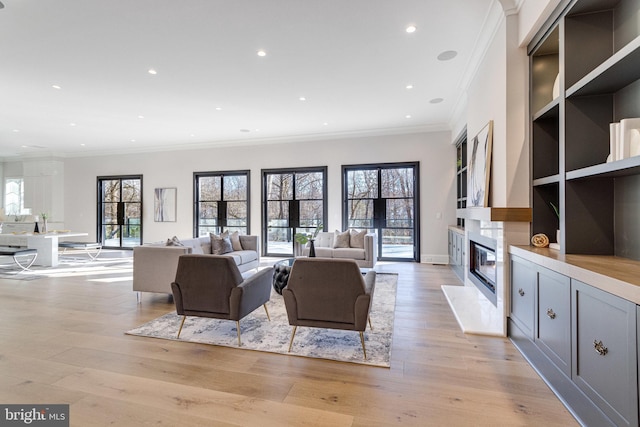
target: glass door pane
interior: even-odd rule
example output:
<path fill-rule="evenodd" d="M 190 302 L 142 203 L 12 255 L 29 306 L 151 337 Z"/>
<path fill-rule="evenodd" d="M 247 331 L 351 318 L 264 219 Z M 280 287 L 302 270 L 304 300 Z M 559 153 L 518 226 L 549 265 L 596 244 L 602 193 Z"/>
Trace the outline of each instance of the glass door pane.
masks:
<path fill-rule="evenodd" d="M 416 185 L 417 163 L 398 165 L 368 165 L 361 168 L 354 166 L 344 168 L 345 184 L 344 190 L 345 200 L 344 225 L 348 228 L 365 229 L 378 233 L 378 252 L 380 260 L 418 260 L 417 238 L 418 234 L 418 225 L 415 220 L 418 203 Z"/>
<path fill-rule="evenodd" d="M 98 237 L 104 248 L 130 248 L 142 244 L 142 184 L 141 177 L 113 177 L 111 178 L 98 178 L 99 198 L 98 202 L 99 208 L 99 214 Z"/>
<path fill-rule="evenodd" d="M 194 211 L 196 221 L 194 233 L 198 236 L 205 236 L 209 233 L 219 234 L 227 231 L 231 233 L 236 231 L 244 235 L 249 234 L 249 171 L 235 171 L 233 172 L 203 172 L 195 175 L 196 197 Z"/>
<path fill-rule="evenodd" d="M 122 181 L 122 201 L 124 204 L 124 218 L 121 218 L 121 247 L 133 247 L 141 244 L 141 228 L 142 212 L 141 179 L 126 179 Z"/>
<path fill-rule="evenodd" d="M 263 196 L 266 200 L 263 215 L 264 254 L 272 256 L 293 256 L 294 246 L 294 236 L 298 233 L 313 233 L 317 227 L 323 224 L 326 217 L 325 182 L 326 168 L 315 168 L 315 169 L 263 171 Z"/>

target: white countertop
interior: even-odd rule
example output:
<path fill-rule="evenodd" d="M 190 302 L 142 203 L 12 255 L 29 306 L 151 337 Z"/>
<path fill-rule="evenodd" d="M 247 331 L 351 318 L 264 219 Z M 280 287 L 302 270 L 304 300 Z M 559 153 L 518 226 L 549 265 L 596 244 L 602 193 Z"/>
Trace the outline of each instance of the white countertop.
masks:
<path fill-rule="evenodd" d="M 557 250 L 546 248 L 538 248 L 531 246 L 509 246 L 509 253 L 520 257 L 569 277 L 573 278 L 592 286 L 640 305 L 640 261 L 620 257 L 603 255 L 588 255 L 562 254 Z"/>

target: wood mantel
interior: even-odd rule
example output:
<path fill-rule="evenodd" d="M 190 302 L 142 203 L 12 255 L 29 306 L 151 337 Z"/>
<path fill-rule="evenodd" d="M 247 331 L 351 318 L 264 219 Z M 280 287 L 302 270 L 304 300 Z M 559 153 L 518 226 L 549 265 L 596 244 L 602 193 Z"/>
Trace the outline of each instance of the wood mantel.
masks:
<path fill-rule="evenodd" d="M 531 208 L 504 208 L 492 207 L 484 208 L 476 207 L 474 208 L 457 209 L 456 214 L 458 218 L 462 218 L 470 220 L 490 221 L 511 222 L 531 222 L 532 218 L 532 212 Z"/>

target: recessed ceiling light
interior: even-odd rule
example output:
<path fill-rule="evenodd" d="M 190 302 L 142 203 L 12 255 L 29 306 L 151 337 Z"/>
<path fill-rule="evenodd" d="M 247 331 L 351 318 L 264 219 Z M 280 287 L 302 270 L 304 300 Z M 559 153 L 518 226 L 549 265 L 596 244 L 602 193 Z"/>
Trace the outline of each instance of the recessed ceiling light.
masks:
<path fill-rule="evenodd" d="M 254 132 L 259 132 L 260 130 L 261 129 L 258 128 L 254 129 Z"/>
<path fill-rule="evenodd" d="M 405 118 L 407 119 L 409 119 L 413 116 L 409 115 L 406 115 Z"/>
<path fill-rule="evenodd" d="M 191 133 L 190 136 L 191 137 L 195 137 L 195 134 Z"/>
<path fill-rule="evenodd" d="M 52 85 L 52 88 L 59 90 L 61 89 L 61 86 L 60 86 L 56 84 Z"/>
<path fill-rule="evenodd" d="M 81 143 L 80 146 L 84 147 L 86 144 L 85 143 Z"/>
<path fill-rule="evenodd" d="M 215 107 L 216 112 L 217 111 L 221 111 L 222 109 L 222 107 Z"/>
<path fill-rule="evenodd" d="M 299 100 L 302 101 L 306 101 L 306 97 L 299 97 Z"/>
<path fill-rule="evenodd" d="M 149 68 L 148 73 L 152 75 L 156 75 L 157 73 L 158 72 L 154 69 L 150 69 Z"/>
<path fill-rule="evenodd" d="M 407 84 L 405 88 L 409 90 L 412 89 L 413 89 L 413 85 L 411 84 Z"/>
<path fill-rule="evenodd" d="M 428 101 L 432 104 L 437 104 L 442 102 L 445 100 L 442 98 L 435 98 Z"/>
<path fill-rule="evenodd" d="M 131 139 L 130 142 L 136 142 L 136 140 L 135 139 Z"/>
<path fill-rule="evenodd" d="M 142 115 L 138 115 L 138 119 L 144 119 L 144 116 Z"/>
<path fill-rule="evenodd" d="M 261 57 L 265 57 L 267 55 L 266 52 L 267 51 L 262 50 L 258 50 L 257 53 L 257 55 Z"/>
<path fill-rule="evenodd" d="M 76 123 L 73 123 L 73 122 L 69 124 L 69 126 L 74 127 L 76 126 Z"/>
<path fill-rule="evenodd" d="M 21 148 L 28 148 L 28 146 L 26 145 L 21 145 Z"/>
<path fill-rule="evenodd" d="M 448 50 L 441 53 L 437 56 L 437 59 L 441 61 L 447 61 L 452 59 L 456 57 L 457 56 L 457 52 L 452 50 Z"/>
<path fill-rule="evenodd" d="M 417 29 L 417 28 L 414 24 L 407 26 L 405 30 L 408 33 L 414 33 Z"/>
<path fill-rule="evenodd" d="M 11 130 L 15 133 L 17 133 L 21 131 L 18 129 L 15 129 Z"/>
<path fill-rule="evenodd" d="M 323 125 L 323 126 L 327 126 L 330 124 L 328 122 L 324 122 Z"/>

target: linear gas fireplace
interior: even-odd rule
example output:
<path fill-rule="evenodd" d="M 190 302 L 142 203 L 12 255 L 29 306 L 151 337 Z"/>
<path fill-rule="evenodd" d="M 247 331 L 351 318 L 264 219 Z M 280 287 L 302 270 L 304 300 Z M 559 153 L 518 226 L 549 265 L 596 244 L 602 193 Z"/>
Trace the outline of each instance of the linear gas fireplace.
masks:
<path fill-rule="evenodd" d="M 497 306 L 497 295 L 496 291 L 497 277 L 496 248 L 497 244 L 495 240 L 475 233 L 469 233 L 469 240 L 470 244 L 469 253 L 469 278 L 476 286 L 493 304 Z"/>

